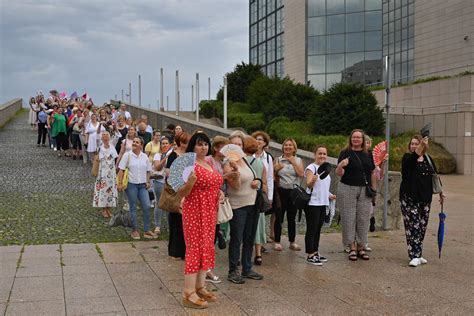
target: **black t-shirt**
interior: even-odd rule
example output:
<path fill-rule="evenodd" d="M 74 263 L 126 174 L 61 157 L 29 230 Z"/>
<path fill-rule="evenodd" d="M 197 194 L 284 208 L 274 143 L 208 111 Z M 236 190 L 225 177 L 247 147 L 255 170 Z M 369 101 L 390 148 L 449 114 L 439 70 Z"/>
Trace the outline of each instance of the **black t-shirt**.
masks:
<path fill-rule="evenodd" d="M 408 197 L 412 199 L 416 202 L 431 202 L 432 200 L 433 189 L 432 184 L 432 176 L 435 171 L 436 173 L 436 167 L 432 158 L 430 156 L 434 168 L 432 168 L 427 159 L 427 155 L 424 155 L 424 158 L 422 162 L 418 162 L 418 155 L 414 152 L 412 153 L 406 153 L 402 159 L 402 181 L 400 187 L 400 198 Z"/>
<path fill-rule="evenodd" d="M 348 150 L 343 150 L 340 154 L 338 159 L 338 163 L 344 159 L 349 157 L 349 164 L 344 168 L 345 172 L 341 179 L 341 182 L 347 185 L 354 186 L 365 186 L 364 174 L 363 174 L 362 170 L 364 171 L 368 184 L 371 184 L 371 174 L 375 167 L 375 166 L 371 152 L 358 151 Z"/>
<path fill-rule="evenodd" d="M 166 168 L 169 169 L 174 161 L 178 156 L 176 152 L 173 151 L 168 157 L 167 159 Z"/>

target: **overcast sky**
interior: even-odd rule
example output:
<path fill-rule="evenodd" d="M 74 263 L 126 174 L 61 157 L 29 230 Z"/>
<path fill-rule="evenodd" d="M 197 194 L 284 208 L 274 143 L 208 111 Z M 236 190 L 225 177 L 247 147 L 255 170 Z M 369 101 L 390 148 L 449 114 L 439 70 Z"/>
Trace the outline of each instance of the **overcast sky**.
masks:
<path fill-rule="evenodd" d="M 200 72 L 200 99 L 207 99 L 208 93 L 207 77 L 211 77 L 211 98 L 214 98 L 225 73 L 232 70 L 235 65 L 242 61 L 248 62 L 248 1 L 240 0 L 44 0 L 0 0 L 1 6 L 0 32 L 1 36 L 0 49 L 0 103 L 18 97 L 23 97 L 25 106 L 28 97 L 40 90 L 46 93 L 53 88 L 70 94 L 75 91 L 79 93 L 88 92 L 96 104 L 101 104 L 116 95 L 121 99 L 121 90 L 128 91 L 128 83 L 132 82 L 132 103 L 138 103 L 138 74 L 142 75 L 142 105 L 156 107 L 159 96 L 159 69 L 163 66 L 165 75 L 164 85 L 165 95 L 169 95 L 170 110 L 175 108 L 175 71 L 180 70 L 181 107 L 191 109 L 191 86 L 195 80 L 195 73 Z"/>

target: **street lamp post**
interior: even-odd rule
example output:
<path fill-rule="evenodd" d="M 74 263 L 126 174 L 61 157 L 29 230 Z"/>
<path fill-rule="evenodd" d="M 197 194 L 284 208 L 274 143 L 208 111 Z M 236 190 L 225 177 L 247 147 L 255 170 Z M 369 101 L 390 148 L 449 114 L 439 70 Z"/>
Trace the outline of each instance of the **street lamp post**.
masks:
<path fill-rule="evenodd" d="M 227 129 L 227 78 L 225 75 L 224 79 L 223 96 L 223 111 L 224 111 L 223 115 L 223 119 L 224 129 Z"/>
<path fill-rule="evenodd" d="M 140 108 L 141 106 L 141 75 L 138 75 L 138 92 L 139 104 L 138 104 Z"/>
<path fill-rule="evenodd" d="M 199 122 L 199 73 L 196 73 L 196 121 Z"/>
<path fill-rule="evenodd" d="M 390 56 L 385 56 L 384 60 L 385 76 L 385 98 L 386 120 L 386 145 L 387 153 L 389 153 L 390 143 L 390 101 L 391 79 L 391 65 Z M 384 166 L 384 199 L 383 222 L 383 229 L 386 230 L 388 229 L 388 221 L 387 221 L 389 202 L 389 157 Z"/>
<path fill-rule="evenodd" d="M 163 111 L 164 111 L 164 102 L 163 85 L 164 87 L 163 78 L 163 68 L 160 68 L 160 103 L 159 103 L 161 106 L 160 110 Z"/>
<path fill-rule="evenodd" d="M 131 106 L 132 101 L 131 92 L 131 82 L 129 82 L 129 95 L 128 93 L 129 99 L 129 103 Z"/>

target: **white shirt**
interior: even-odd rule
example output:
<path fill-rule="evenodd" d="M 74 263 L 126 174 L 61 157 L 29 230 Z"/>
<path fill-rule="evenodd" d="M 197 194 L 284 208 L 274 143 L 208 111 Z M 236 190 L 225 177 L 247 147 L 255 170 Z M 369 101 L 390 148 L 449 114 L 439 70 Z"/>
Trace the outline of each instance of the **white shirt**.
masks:
<path fill-rule="evenodd" d="M 123 115 L 125 118 L 126 119 L 132 118 L 131 117 L 131 115 L 129 111 L 123 111 L 125 112 L 119 111 L 117 117 L 117 119 L 119 115 Z"/>
<path fill-rule="evenodd" d="M 153 135 L 153 129 L 151 125 L 147 125 L 147 127 L 145 131 Z"/>
<path fill-rule="evenodd" d="M 322 180 L 318 178 L 315 184 L 314 183 L 312 194 L 310 188 L 307 188 L 307 193 L 311 193 L 311 198 L 308 205 L 313 206 L 325 206 L 329 205 L 329 197 L 330 195 L 329 188 L 330 190 L 331 178 L 329 174 L 327 177 Z M 306 170 L 310 170 L 314 174 L 317 170 L 319 166 L 312 162 L 305 170 L 306 174 Z"/>
<path fill-rule="evenodd" d="M 120 161 L 119 165 L 119 169 L 124 170 L 128 167 L 129 171 L 128 175 L 129 177 L 129 182 L 135 184 L 142 184 L 147 182 L 147 172 L 152 172 L 152 166 L 146 154 L 142 152 L 137 156 L 132 151 L 128 151 L 130 152 L 125 153 Z"/>
<path fill-rule="evenodd" d="M 274 179 L 273 172 L 274 174 L 273 162 L 273 158 L 269 154 L 264 151 L 260 157 L 266 169 L 267 175 L 267 195 L 269 200 L 272 201 L 273 199 L 274 183 Z M 257 158 L 255 153 L 253 157 Z"/>

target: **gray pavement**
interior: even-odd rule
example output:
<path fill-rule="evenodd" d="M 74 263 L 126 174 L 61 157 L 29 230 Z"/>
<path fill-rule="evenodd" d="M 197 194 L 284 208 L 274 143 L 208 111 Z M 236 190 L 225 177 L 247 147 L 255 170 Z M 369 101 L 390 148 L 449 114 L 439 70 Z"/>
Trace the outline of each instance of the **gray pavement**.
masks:
<path fill-rule="evenodd" d="M 436 237 L 439 207 L 434 202 L 424 248 L 424 257 L 429 260 L 429 264 L 415 268 L 408 267 L 404 230 L 370 233 L 369 242 L 373 250 L 370 261 L 350 262 L 342 251 L 340 233 L 325 233 L 321 239 L 321 252 L 330 259 L 323 267 L 306 265 L 304 251 L 295 252 L 288 249 L 288 243 L 284 240 L 284 251 L 264 254 L 262 266 L 254 268 L 265 276 L 263 281 L 248 280 L 245 285 L 234 285 L 225 280 L 227 269 L 227 250 L 216 250 L 216 274 L 223 278 L 223 283 L 209 286 L 220 299 L 204 311 L 186 309 L 181 306 L 181 294 L 183 282 L 183 262 L 168 259 L 166 241 L 31 245 L 8 246 L 0 247 L 0 315 L 81 315 L 85 314 L 126 315 L 185 315 L 189 314 L 216 315 L 300 315 L 304 314 L 357 315 L 474 315 L 474 266 L 473 227 L 474 221 L 472 185 L 474 176 L 443 176 L 443 180 L 448 196 L 445 209 L 447 214 L 445 243 L 442 258 L 438 259 Z M 298 235 L 298 242 L 304 246 L 304 236 Z M 4 220 L 4 210 L 0 208 L 0 220 Z"/>

